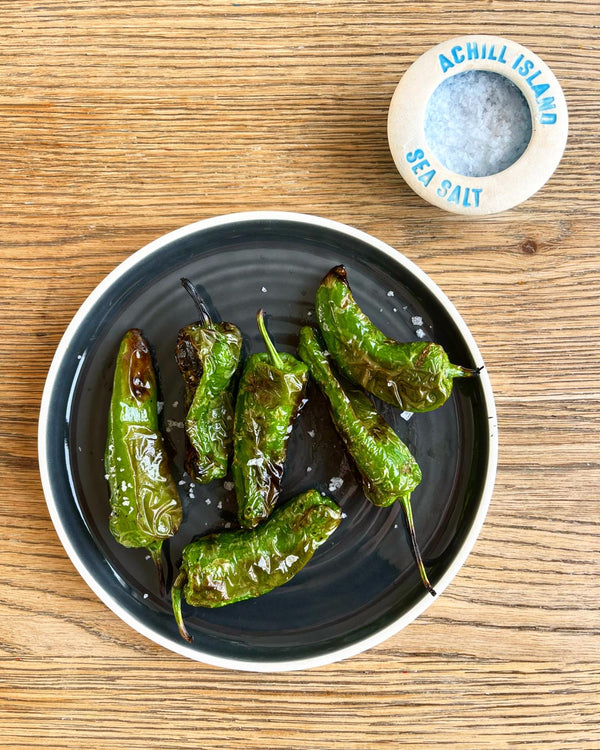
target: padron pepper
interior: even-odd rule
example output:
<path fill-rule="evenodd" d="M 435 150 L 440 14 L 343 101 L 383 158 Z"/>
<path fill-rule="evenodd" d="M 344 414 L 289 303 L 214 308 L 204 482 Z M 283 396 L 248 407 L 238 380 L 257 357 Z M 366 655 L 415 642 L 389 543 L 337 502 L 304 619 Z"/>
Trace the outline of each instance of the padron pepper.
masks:
<path fill-rule="evenodd" d="M 164 593 L 164 578 L 162 566 L 162 541 L 171 537 L 178 529 L 182 519 L 182 509 L 176 485 L 171 473 L 164 441 L 159 428 L 157 401 L 157 380 L 149 348 L 138 328 L 128 330 L 121 341 L 116 363 L 108 419 L 108 433 L 105 454 L 105 470 L 110 489 L 110 530 L 115 539 L 125 547 L 147 548 L 157 568 L 161 592 Z"/>
<path fill-rule="evenodd" d="M 416 538 L 410 496 L 422 479 L 421 470 L 407 447 L 374 407 L 371 401 L 365 393 L 337 376 L 332 367 L 329 353 L 323 346 L 316 331 L 310 327 L 303 327 L 300 332 L 298 354 L 309 367 L 311 375 L 327 399 L 333 422 L 360 474 L 366 497 L 376 506 L 389 506 L 396 501 L 400 503 L 408 530 L 413 551 L 424 586 L 434 596 L 435 591 L 429 582 Z"/>
<path fill-rule="evenodd" d="M 308 490 L 277 509 L 265 523 L 254 529 L 239 529 L 208 534 L 190 543 L 183 549 L 181 566 L 171 591 L 173 611 L 180 633 L 185 640 L 192 641 L 184 625 L 181 609 L 182 595 L 190 606 L 214 608 L 262 595 L 292 579 L 311 559 L 316 549 L 326 541 L 341 522 L 341 510 L 333 501 L 314 490 Z"/>
<path fill-rule="evenodd" d="M 474 375 L 479 371 L 452 364 L 442 346 L 433 342 L 420 341 L 401 343 L 385 336 L 362 311 L 353 298 L 344 266 L 340 265 L 330 270 L 317 289 L 315 305 L 316 317 L 326 345 L 339 368 L 346 377 L 385 402 L 407 411 L 426 412 L 441 406 L 451 395 L 454 378 Z"/>
<path fill-rule="evenodd" d="M 181 329 L 178 335 L 175 354 L 177 363 L 185 382 L 185 392 L 184 403 L 186 412 L 185 423 L 186 446 L 185 469 L 196 482 L 203 484 L 226 476 L 232 448 L 234 401 L 234 383 L 240 360 L 242 344 L 242 335 L 236 326 L 227 322 L 214 323 L 199 292 L 188 279 L 182 279 L 182 284 L 194 301 L 200 315 L 200 320 Z"/>
<path fill-rule="evenodd" d="M 277 352 L 266 330 L 262 311 L 258 310 L 257 323 L 268 352 L 253 354 L 248 358 L 239 383 L 234 422 L 234 455 L 232 463 L 232 473 L 238 504 L 238 517 L 240 525 L 247 528 L 252 528 L 268 517 L 276 503 L 279 493 L 286 457 L 288 440 L 295 420 L 304 401 L 305 388 L 308 377 L 308 367 L 291 354 Z"/>

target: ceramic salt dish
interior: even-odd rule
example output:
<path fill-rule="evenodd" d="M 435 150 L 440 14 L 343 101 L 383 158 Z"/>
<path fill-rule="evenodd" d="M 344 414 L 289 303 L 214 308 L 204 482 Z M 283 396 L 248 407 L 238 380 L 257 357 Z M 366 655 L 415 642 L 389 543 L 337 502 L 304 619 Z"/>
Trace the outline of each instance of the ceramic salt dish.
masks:
<path fill-rule="evenodd" d="M 527 48 L 513 41 L 494 36 L 470 35 L 445 41 L 429 50 L 414 62 L 401 79 L 391 100 L 388 117 L 388 137 L 391 152 L 399 172 L 411 188 L 428 202 L 450 212 L 474 216 L 488 215 L 510 209 L 529 198 L 547 182 L 560 162 L 567 141 L 568 121 L 566 101 L 559 83 L 547 65 Z"/>

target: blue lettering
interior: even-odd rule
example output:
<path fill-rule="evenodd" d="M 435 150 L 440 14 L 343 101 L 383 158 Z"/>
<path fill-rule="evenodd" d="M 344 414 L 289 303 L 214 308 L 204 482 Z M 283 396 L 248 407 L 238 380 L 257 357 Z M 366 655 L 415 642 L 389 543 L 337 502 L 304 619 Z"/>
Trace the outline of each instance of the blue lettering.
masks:
<path fill-rule="evenodd" d="M 540 120 L 541 124 L 555 124 L 557 119 L 557 115 L 554 113 L 543 113 L 541 116 Z"/>
<path fill-rule="evenodd" d="M 450 180 L 444 179 L 446 180 L 442 180 L 440 187 L 436 191 L 438 196 L 442 198 L 446 197 L 449 189 L 453 186 Z"/>
<path fill-rule="evenodd" d="M 454 67 L 454 63 L 451 62 L 445 55 L 441 54 L 439 56 L 439 61 L 441 65 L 442 71 L 444 73 L 448 70 Z"/>
<path fill-rule="evenodd" d="M 474 189 L 472 187 L 471 192 L 473 193 L 474 201 L 474 207 L 478 208 L 479 206 L 479 201 L 480 195 L 482 191 L 482 188 L 478 188 Z"/>
<path fill-rule="evenodd" d="M 554 97 L 547 97 L 538 102 L 538 111 L 544 111 L 548 109 L 555 109 L 555 104 Z"/>
<path fill-rule="evenodd" d="M 495 48 L 493 44 L 489 50 L 488 59 L 495 61 L 497 61 L 497 57 L 494 56 Z"/>
<path fill-rule="evenodd" d="M 453 203 L 458 205 L 460 201 L 461 189 L 460 185 L 457 185 L 452 191 L 448 197 L 446 202 Z"/>
<path fill-rule="evenodd" d="M 479 59 L 479 52 L 477 43 L 473 42 L 467 42 L 466 46 L 467 54 L 467 60 Z"/>
<path fill-rule="evenodd" d="M 525 60 L 523 64 L 523 65 L 519 68 L 518 73 L 524 77 L 528 75 L 530 73 L 534 66 L 533 62 L 529 60 Z"/>
<path fill-rule="evenodd" d="M 513 64 L 512 67 L 512 69 L 516 70 L 523 59 L 523 54 L 520 54 L 516 59 Z"/>
<path fill-rule="evenodd" d="M 422 160 L 412 166 L 411 170 L 415 175 L 421 172 L 427 167 L 431 166 L 428 160 L 424 159 L 422 159 Z"/>
<path fill-rule="evenodd" d="M 538 84 L 534 86 L 533 85 L 532 90 L 537 100 L 538 98 L 550 88 L 550 84 Z"/>
<path fill-rule="evenodd" d="M 501 50 L 498 57 L 498 62 L 504 64 L 506 64 L 505 54 L 506 52 L 506 45 L 504 45 Z"/>
<path fill-rule="evenodd" d="M 464 54 L 462 54 L 462 48 L 459 46 L 454 46 L 451 51 L 454 61 L 458 64 L 462 63 L 465 59 Z"/>
<path fill-rule="evenodd" d="M 534 80 L 540 75 L 541 75 L 541 71 L 538 70 L 526 79 L 527 81 L 530 85 L 531 86 Z"/>
<path fill-rule="evenodd" d="M 427 187 L 436 173 L 436 171 L 432 169 L 426 173 L 419 176 L 418 179 L 423 185 Z"/>
<path fill-rule="evenodd" d="M 469 196 L 470 190 L 468 186 L 467 188 L 466 186 L 462 204 L 464 208 L 465 207 L 471 207 L 471 205 L 469 202 Z"/>
<path fill-rule="evenodd" d="M 406 158 L 407 162 L 412 163 L 420 159 L 423 159 L 424 155 L 424 153 L 421 149 L 417 149 L 417 150 L 413 152 L 409 152 L 406 156 Z"/>

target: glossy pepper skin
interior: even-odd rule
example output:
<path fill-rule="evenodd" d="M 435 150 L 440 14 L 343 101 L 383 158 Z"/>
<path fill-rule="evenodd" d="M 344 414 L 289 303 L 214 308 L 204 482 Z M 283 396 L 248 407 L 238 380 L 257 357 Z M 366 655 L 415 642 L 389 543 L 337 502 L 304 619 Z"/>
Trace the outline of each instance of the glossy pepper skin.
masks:
<path fill-rule="evenodd" d="M 389 506 L 396 501 L 400 503 L 409 533 L 414 554 L 423 583 L 431 594 L 436 595 L 427 576 L 416 539 L 410 496 L 422 479 L 421 470 L 407 447 L 377 411 L 365 393 L 340 378 L 332 368 L 330 355 L 321 343 L 319 335 L 313 328 L 303 327 L 300 332 L 298 354 L 309 367 L 311 375 L 327 399 L 334 424 L 361 476 L 365 495 L 375 506 Z"/>
<path fill-rule="evenodd" d="M 431 411 L 442 405 L 451 395 L 454 378 L 474 375 L 477 371 L 451 364 L 443 348 L 438 344 L 422 341 L 402 343 L 389 338 L 376 328 L 355 302 L 349 285 L 345 268 L 340 265 L 330 270 L 318 287 L 315 304 L 317 320 L 327 347 L 339 368 L 347 378 L 382 400 L 404 410 L 415 412 Z"/>
<path fill-rule="evenodd" d="M 209 534 L 185 546 L 179 573 L 171 591 L 173 610 L 180 633 L 185 640 L 192 641 L 184 626 L 181 610 L 181 599 L 183 594 L 187 603 L 195 607 L 219 607 L 262 595 L 292 579 L 311 559 L 316 549 L 328 539 L 340 523 L 342 510 L 332 501 L 315 490 L 309 490 L 275 510 L 270 518 L 256 529 L 242 529 Z"/>
<path fill-rule="evenodd" d="M 178 335 L 175 354 L 177 363 L 185 382 L 185 423 L 186 445 L 185 469 L 196 482 L 204 484 L 226 476 L 232 448 L 234 401 L 234 383 L 240 360 L 242 344 L 242 335 L 236 326 L 228 322 L 214 323 L 196 288 L 186 279 L 182 279 L 182 283 L 194 301 L 200 314 L 200 320 L 181 329 Z"/>
<path fill-rule="evenodd" d="M 277 352 L 266 331 L 262 309 L 257 313 L 257 322 L 268 352 L 253 354 L 248 358 L 239 383 L 234 422 L 234 455 L 232 463 L 232 473 L 238 504 L 238 519 L 241 526 L 248 528 L 255 527 L 269 516 L 278 498 L 286 457 L 288 440 L 295 420 L 303 403 L 308 374 L 308 367 L 291 354 Z"/>
<path fill-rule="evenodd" d="M 182 519 L 182 509 L 176 485 L 171 474 L 164 441 L 159 428 L 157 404 L 157 383 L 150 350 L 139 329 L 131 329 L 124 335 L 119 348 L 114 375 L 113 388 L 108 417 L 108 433 L 105 454 L 105 470 L 110 490 L 110 530 L 115 539 L 125 547 L 146 548 L 157 566 L 162 594 L 164 590 L 161 553 L 163 541 L 177 532 Z"/>

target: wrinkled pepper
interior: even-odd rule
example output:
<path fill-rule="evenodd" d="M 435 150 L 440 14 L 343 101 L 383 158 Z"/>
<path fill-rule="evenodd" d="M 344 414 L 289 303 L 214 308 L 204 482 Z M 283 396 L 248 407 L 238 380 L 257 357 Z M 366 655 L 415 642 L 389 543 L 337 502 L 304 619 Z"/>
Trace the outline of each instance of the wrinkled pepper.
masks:
<path fill-rule="evenodd" d="M 262 595 L 292 579 L 311 559 L 316 549 L 326 541 L 341 522 L 341 510 L 333 501 L 314 490 L 309 490 L 275 510 L 265 523 L 254 529 L 240 529 L 209 534 L 187 545 L 183 551 L 180 569 L 171 591 L 173 610 L 180 634 L 189 642 L 191 638 L 185 627 L 181 609 L 183 596 L 190 606 L 214 608 Z"/>
<path fill-rule="evenodd" d="M 262 309 L 257 313 L 257 324 L 264 341 L 267 351 L 253 354 L 248 358 L 239 383 L 234 422 L 234 454 L 232 464 L 232 473 L 238 504 L 238 519 L 241 527 L 252 528 L 268 517 L 276 503 L 278 497 L 286 459 L 288 441 L 295 420 L 304 401 L 305 388 L 308 377 L 308 367 L 291 354 L 277 352 L 266 330 Z"/>
<path fill-rule="evenodd" d="M 157 402 L 157 380 L 149 348 L 139 329 L 131 329 L 124 335 L 119 348 L 114 375 L 113 388 L 108 417 L 108 433 L 105 454 L 105 470 L 110 490 L 110 530 L 115 539 L 125 547 L 147 548 L 157 568 L 161 593 L 165 593 L 162 563 L 162 542 L 177 532 L 182 519 L 182 509 L 176 485 L 172 476 L 163 438 L 159 428 Z"/>
<path fill-rule="evenodd" d="M 402 509 L 418 569 L 425 588 L 434 596 L 435 591 L 429 581 L 417 542 L 410 498 L 412 492 L 422 480 L 421 469 L 407 447 L 374 407 L 366 394 L 337 375 L 332 368 L 330 355 L 319 339 L 319 335 L 312 327 L 303 327 L 300 332 L 298 354 L 309 367 L 311 375 L 327 399 L 333 422 L 360 474 L 366 497 L 376 506 L 389 506 L 398 500 Z"/>
<path fill-rule="evenodd" d="M 175 353 L 177 363 L 185 383 L 184 405 L 186 410 L 185 425 L 185 469 L 196 482 L 203 484 L 226 476 L 232 448 L 235 376 L 239 366 L 242 344 L 242 335 L 236 326 L 228 322 L 214 323 L 199 292 L 188 279 L 182 279 L 182 284 L 194 300 L 200 316 L 199 321 L 186 326 L 179 331 Z"/>
<path fill-rule="evenodd" d="M 420 341 L 401 343 L 385 336 L 362 311 L 353 298 L 344 266 L 340 265 L 330 270 L 318 287 L 315 304 L 316 317 L 326 345 L 339 368 L 347 378 L 385 402 L 407 411 L 426 412 L 441 406 L 451 395 L 454 378 L 472 376 L 479 371 L 452 364 L 442 346 L 432 342 Z"/>

